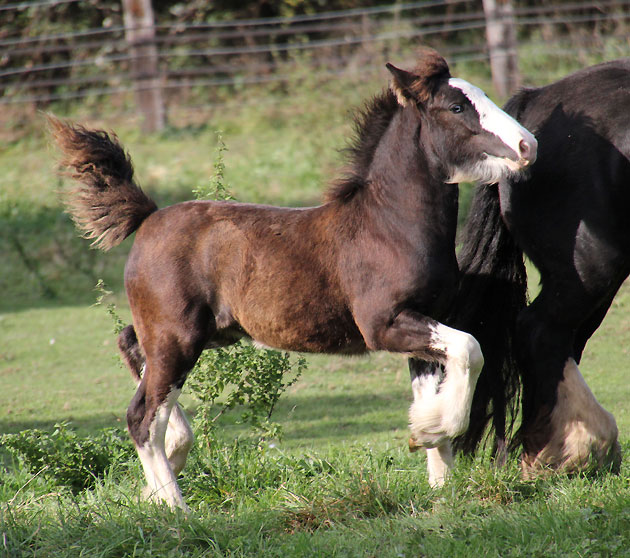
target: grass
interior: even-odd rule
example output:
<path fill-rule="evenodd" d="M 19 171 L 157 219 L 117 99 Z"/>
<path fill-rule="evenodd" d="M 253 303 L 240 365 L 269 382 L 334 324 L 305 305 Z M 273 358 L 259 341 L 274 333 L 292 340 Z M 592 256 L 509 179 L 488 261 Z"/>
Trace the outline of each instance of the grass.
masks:
<path fill-rule="evenodd" d="M 284 437 L 258 444 L 230 416 L 223 418 L 220 445 L 202 451 L 197 446 L 180 483 L 194 514 L 188 516 L 139 500 L 143 474 L 136 459 L 115 461 L 87 490 L 78 490 L 54 472 L 66 464 L 54 463 L 35 470 L 4 452 L 0 478 L 0 556 L 108 556 L 377 556 L 381 557 L 458 556 L 630 556 L 630 423 L 626 340 L 630 325 L 630 286 L 623 286 L 602 326 L 588 344 L 580 369 L 601 403 L 617 417 L 625 460 L 619 476 L 603 474 L 594 478 L 555 475 L 533 481 L 522 481 L 516 458 L 497 470 L 485 459 L 459 460 L 452 479 L 438 491 L 428 488 L 423 455 L 406 452 L 406 413 L 411 397 L 405 359 L 383 354 L 357 359 L 308 356 L 309 368 L 278 403 L 273 418 L 283 426 Z M 57 189 L 62 185 L 53 173 L 54 154 L 46 144 L 41 117 L 35 117 L 29 134 L 0 152 L 0 365 L 0 434 L 38 428 L 51 433 L 55 424 L 66 420 L 79 437 L 95 437 L 105 427 L 123 428 L 125 409 L 135 389 L 127 371 L 118 364 L 112 321 L 103 307 L 94 307 L 96 278 L 105 278 L 123 320 L 129 319 L 121 282 L 123 265 L 130 241 L 108 255 L 88 249 L 61 211 Z M 225 155 L 227 183 L 240 200 L 301 206 L 318 203 L 323 185 L 335 175 L 343 158 L 339 152 L 351 132 L 347 109 L 380 89 L 386 78 L 347 90 L 331 85 L 317 89 L 309 84 L 269 102 L 252 103 L 236 98 L 224 110 L 197 114 L 195 120 L 153 136 L 141 135 L 126 121 L 91 116 L 86 122 L 116 129 L 134 159 L 142 185 L 163 205 L 192 197 L 192 189 L 210 178 L 217 129 L 221 129 L 229 150 Z M 471 66 L 458 73 L 487 88 L 488 77 Z M 182 403 L 193 414 L 196 402 L 185 393 Z"/>

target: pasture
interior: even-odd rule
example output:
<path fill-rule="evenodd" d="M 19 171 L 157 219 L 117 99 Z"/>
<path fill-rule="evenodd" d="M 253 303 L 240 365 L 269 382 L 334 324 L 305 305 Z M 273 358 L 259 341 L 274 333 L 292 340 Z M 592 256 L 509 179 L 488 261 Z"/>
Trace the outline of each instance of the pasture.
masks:
<path fill-rule="evenodd" d="M 180 483 L 193 512 L 190 517 L 139 500 L 143 474 L 124 432 L 124 412 L 135 389 L 127 371 L 119 365 L 112 321 L 104 306 L 94 306 L 96 280 L 105 279 L 122 320 L 129 320 L 122 285 L 122 266 L 131 241 L 106 255 L 90 250 L 60 210 L 54 164 L 55 155 L 44 134 L 44 119 L 35 115 L 21 135 L 0 151 L 0 382 L 0 434 L 41 428 L 49 455 L 61 447 L 68 459 L 32 470 L 3 450 L 0 477 L 0 552 L 7 556 L 368 556 L 390 557 L 449 556 L 630 556 L 630 419 L 627 371 L 630 324 L 630 286 L 623 287 L 603 324 L 588 345 L 580 368 L 597 398 L 617 418 L 624 457 L 620 476 L 572 477 L 553 475 L 533 481 L 521 480 L 515 455 L 505 468 L 495 469 L 487 459 L 459 460 L 452 479 L 441 489 L 429 489 L 423 455 L 407 453 L 407 411 L 411 396 L 406 360 L 382 354 L 360 359 L 308 356 L 308 369 L 280 400 L 272 418 L 283 427 L 280 439 L 257 441 L 229 416 L 223 420 L 220 446 L 196 449 Z M 140 135 L 133 122 L 108 120 L 105 107 L 98 115 L 81 115 L 81 121 L 115 130 L 132 155 L 141 185 L 162 205 L 193 197 L 191 191 L 210 178 L 218 128 L 229 148 L 225 156 L 227 185 L 239 200 L 291 205 L 317 204 L 325 183 L 334 177 L 344 157 L 339 153 L 350 133 L 348 109 L 380 90 L 387 77 L 382 79 L 349 91 L 333 85 L 313 92 L 306 87 L 252 104 L 241 99 L 154 136 Z M 80 469 L 81 441 L 90 439 L 116 456 L 86 490 L 75 488 L 61 472 Z M 463 67 L 456 73 L 486 87 L 487 75 L 467 75 Z M 195 401 L 184 391 L 183 406 L 194 413 Z M 122 433 L 103 436 L 103 428 L 118 428 Z"/>

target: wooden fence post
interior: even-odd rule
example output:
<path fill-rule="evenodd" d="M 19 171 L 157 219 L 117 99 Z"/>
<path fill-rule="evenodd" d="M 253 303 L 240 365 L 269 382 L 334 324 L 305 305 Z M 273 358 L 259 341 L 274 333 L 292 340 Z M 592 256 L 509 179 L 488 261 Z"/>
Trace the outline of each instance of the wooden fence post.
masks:
<path fill-rule="evenodd" d="M 520 86 L 520 74 L 518 68 L 518 59 L 515 15 L 512 0 L 483 0 L 483 4 L 486 21 L 486 34 L 491 66 L 493 85 L 498 96 L 505 99 Z"/>
<path fill-rule="evenodd" d="M 123 0 L 125 35 L 129 48 L 131 73 L 135 88 L 136 103 L 143 116 L 142 130 L 148 132 L 155 132 L 163 129 L 166 122 L 165 112 L 158 69 L 158 52 L 155 40 L 155 30 L 154 17 L 151 0 Z"/>

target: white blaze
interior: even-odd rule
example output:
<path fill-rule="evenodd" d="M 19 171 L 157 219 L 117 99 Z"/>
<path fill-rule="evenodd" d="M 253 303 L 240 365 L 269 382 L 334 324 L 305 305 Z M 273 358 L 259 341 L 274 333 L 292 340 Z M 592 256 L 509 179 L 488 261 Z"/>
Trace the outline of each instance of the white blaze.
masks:
<path fill-rule="evenodd" d="M 535 148 L 537 145 L 537 141 L 531 133 L 514 119 L 502 110 L 489 99 L 483 90 L 462 79 L 452 77 L 449 81 L 449 86 L 459 89 L 469 100 L 479 114 L 480 124 L 483 129 L 498 136 L 502 141 L 520 156 L 520 142 L 525 141 Z"/>

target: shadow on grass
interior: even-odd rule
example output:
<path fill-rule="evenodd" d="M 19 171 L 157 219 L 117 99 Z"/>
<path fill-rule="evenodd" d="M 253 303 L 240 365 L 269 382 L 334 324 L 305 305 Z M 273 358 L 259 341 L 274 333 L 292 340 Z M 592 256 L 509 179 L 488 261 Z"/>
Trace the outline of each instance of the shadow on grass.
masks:
<path fill-rule="evenodd" d="M 329 441 L 333 443 L 345 440 L 349 442 L 389 433 L 397 441 L 407 438 L 407 416 L 408 400 L 402 397 L 394 390 L 378 394 L 345 394 L 306 396 L 291 394 L 281 399 L 270 419 L 282 426 L 282 443 L 293 447 Z M 238 436 L 247 432 L 249 426 L 237 423 L 242 411 L 237 409 L 219 420 L 219 436 L 229 438 Z M 194 414 L 196 407 L 191 407 L 188 414 Z"/>

